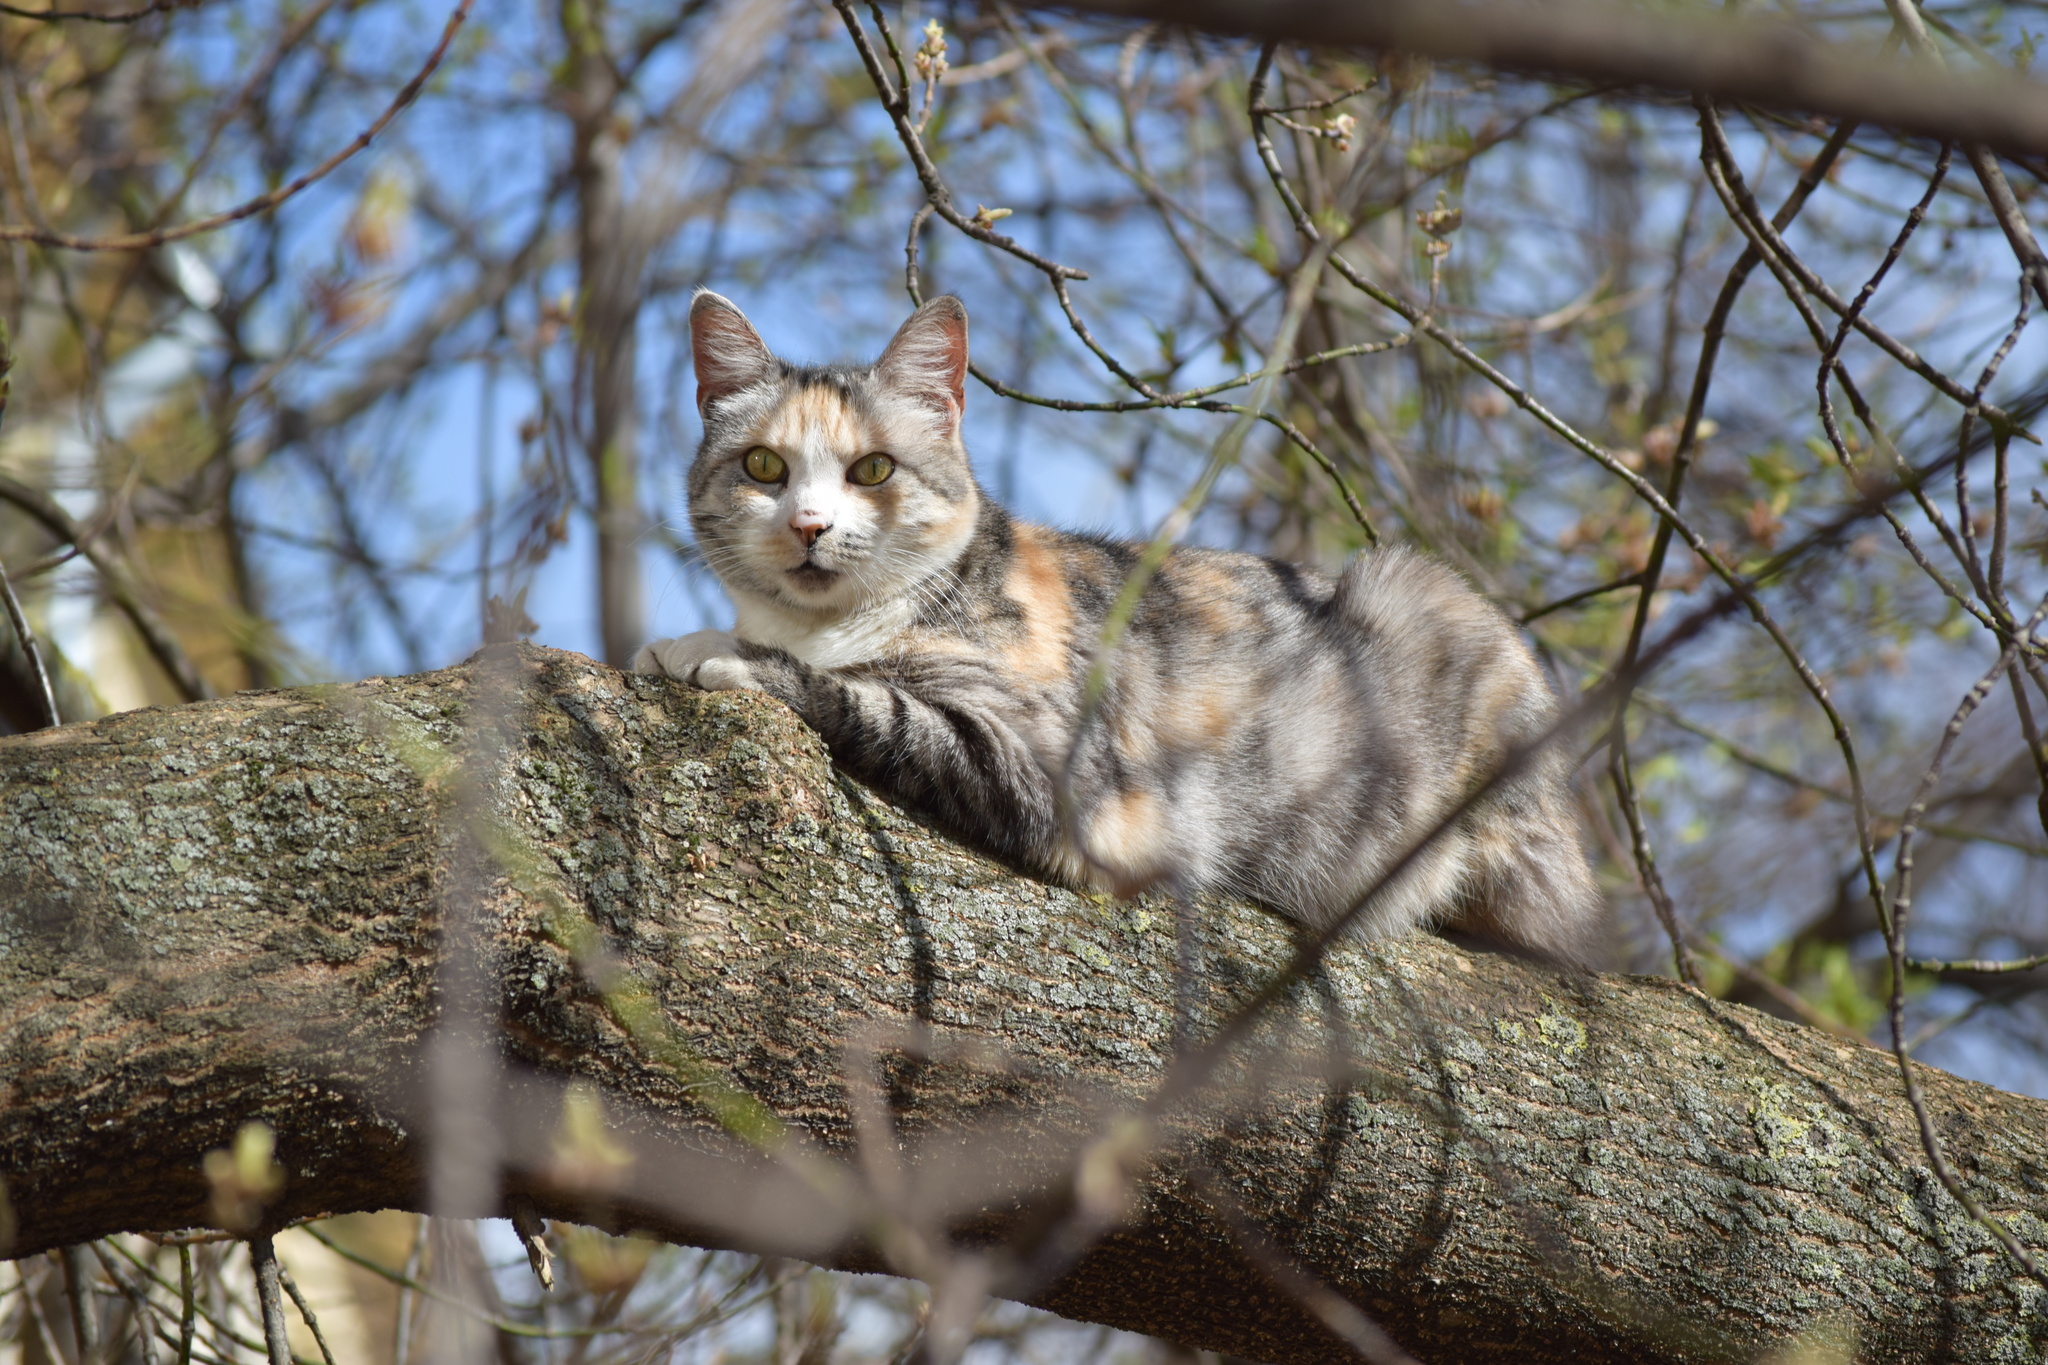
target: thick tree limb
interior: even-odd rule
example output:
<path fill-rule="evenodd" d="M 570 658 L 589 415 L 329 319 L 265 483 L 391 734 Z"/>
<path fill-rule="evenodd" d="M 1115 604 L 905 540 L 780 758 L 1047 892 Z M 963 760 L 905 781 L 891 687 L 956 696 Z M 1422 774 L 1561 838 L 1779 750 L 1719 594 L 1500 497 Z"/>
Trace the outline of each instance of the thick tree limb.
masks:
<path fill-rule="evenodd" d="M 2015 74 L 1978 68 L 1948 72 L 1929 64 L 1879 55 L 1875 46 L 1836 42 L 1776 20 L 1729 17 L 1701 7 L 1688 11 L 1593 0 L 1358 0 L 1064 0 L 1058 8 L 1149 19 L 1219 32 L 1321 44 L 1397 50 L 1440 59 L 1474 61 L 1508 70 L 1680 91 L 1857 121 L 1941 139 L 1985 143 L 2003 152 L 2026 155 L 2048 152 L 2048 89 Z"/>
<path fill-rule="evenodd" d="M 445 906 L 475 926 L 507 1038 L 495 1115 L 506 1186 L 544 1214 L 874 1268 L 884 1261 L 858 1208 L 757 1154 L 728 1160 L 749 1113 L 804 1127 L 821 1155 L 851 1153 L 863 1039 L 880 1047 L 879 1082 L 906 1148 L 867 1143 L 868 1170 L 904 1165 L 912 1202 L 984 1239 L 1015 1231 L 1028 1194 L 1119 1106 L 1141 1101 L 1164 1067 L 1174 1012 L 1172 915 L 1163 906 L 1104 904 L 1022 879 L 943 841 L 833 773 L 816 738 L 774 702 L 623 675 L 577 656 L 519 646 L 434 675 L 237 697 L 0 740 L 0 1153 L 17 1256 L 119 1230 L 161 1230 L 211 1221 L 203 1158 L 252 1118 L 271 1124 L 287 1180 L 263 1227 L 319 1212 L 427 1204 L 421 1134 Z M 1127 1224 L 1033 1297 L 1060 1312 L 1274 1361 L 1338 1361 L 1343 1350 L 1252 1267 L 1200 1191 L 1220 1192 L 1303 1272 L 1347 1295 L 1423 1359 L 1546 1361 L 1746 1360 L 1802 1331 L 1857 1338 L 1860 1360 L 2039 1358 L 2048 1329 L 2040 1298 L 1928 1174 L 1887 1057 L 1653 980 L 1556 976 L 1528 964 L 1422 939 L 1340 953 L 1210 1095 L 1173 1113 Z M 2048 1246 L 2048 1105 L 1929 1072 L 1926 1092 L 1970 1189 L 2032 1246 Z M 1212 1022 L 1286 958 L 1287 927 L 1253 908 L 1206 913 L 1197 1017 Z M 602 1142 L 578 1134 L 568 1077 L 597 1083 L 614 1123 Z M 890 1041 L 919 1019 L 951 1050 L 913 1061 Z"/>

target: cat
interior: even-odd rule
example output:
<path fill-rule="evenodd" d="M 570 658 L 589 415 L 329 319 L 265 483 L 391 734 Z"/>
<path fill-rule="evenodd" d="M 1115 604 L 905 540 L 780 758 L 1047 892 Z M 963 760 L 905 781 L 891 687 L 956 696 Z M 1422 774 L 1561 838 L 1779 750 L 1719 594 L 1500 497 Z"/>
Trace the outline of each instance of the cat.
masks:
<path fill-rule="evenodd" d="M 696 543 L 736 606 L 736 625 L 645 645 L 633 665 L 711 690 L 757 689 L 784 702 L 821 734 L 838 764 L 955 836 L 1044 879 L 1128 895 L 1149 887 L 1245 896 L 1318 930 L 1336 921 L 1515 748 L 1549 731 L 1558 705 L 1537 662 L 1510 622 L 1440 562 L 1394 547 L 1364 553 L 1339 577 L 1244 553 L 1180 547 L 1166 557 L 1131 618 L 1084 740 L 1073 743 L 1093 648 L 1141 547 L 1016 521 L 978 487 L 960 436 L 968 349 L 965 306 L 949 295 L 920 306 L 872 366 L 797 366 L 778 359 L 732 302 L 701 290 L 689 313 L 704 437 L 687 479 Z M 1552 744 L 1478 803 L 1364 907 L 1353 923 L 1368 938 L 1439 926 L 1467 931 L 1574 965 L 1588 962 L 1601 905 L 1575 826 L 1564 746 Z"/>

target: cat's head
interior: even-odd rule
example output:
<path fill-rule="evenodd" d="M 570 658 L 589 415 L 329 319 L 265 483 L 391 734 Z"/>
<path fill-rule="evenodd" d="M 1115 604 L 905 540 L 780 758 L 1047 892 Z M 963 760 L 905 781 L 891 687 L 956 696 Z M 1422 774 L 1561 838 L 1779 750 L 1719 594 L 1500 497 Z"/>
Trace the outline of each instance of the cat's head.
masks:
<path fill-rule="evenodd" d="M 953 565 L 973 534 L 981 499 L 960 436 L 967 362 L 967 316 L 961 302 L 947 295 L 918 308 L 872 366 L 797 367 L 776 358 L 734 304 L 708 290 L 695 296 L 689 318 L 704 438 L 689 476 L 690 515 L 701 552 L 730 592 L 825 616 L 842 615 L 903 597 Z"/>

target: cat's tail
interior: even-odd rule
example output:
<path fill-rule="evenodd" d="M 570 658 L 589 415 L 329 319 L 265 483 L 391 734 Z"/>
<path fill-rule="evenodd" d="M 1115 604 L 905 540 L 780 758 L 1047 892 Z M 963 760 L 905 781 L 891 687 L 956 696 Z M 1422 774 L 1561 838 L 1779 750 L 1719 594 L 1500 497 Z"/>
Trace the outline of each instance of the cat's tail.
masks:
<path fill-rule="evenodd" d="M 1359 557 L 1339 581 L 1337 607 L 1361 629 L 1374 658 L 1375 701 L 1383 713 L 1410 718 L 1416 734 L 1438 742 L 1415 794 L 1417 812 L 1449 810 L 1532 743 L 1547 741 L 1542 749 L 1521 759 L 1527 765 L 1483 796 L 1459 824 L 1456 861 L 1463 873 L 1447 926 L 1575 965 L 1592 966 L 1604 955 L 1598 940 L 1606 909 L 1581 846 L 1569 781 L 1569 744 L 1551 733 L 1560 716 L 1555 694 L 1517 626 L 1448 567 L 1434 560 L 1391 547 Z"/>
<path fill-rule="evenodd" d="M 1525 799 L 1483 804 L 1465 830 L 1467 879 L 1458 910 L 1447 927 L 1525 949 L 1557 962 L 1578 967 L 1599 968 L 1607 955 L 1600 940 L 1606 907 L 1588 865 L 1561 779 L 1544 783 L 1551 789 L 1533 794 L 1525 788 L 1513 794 Z"/>

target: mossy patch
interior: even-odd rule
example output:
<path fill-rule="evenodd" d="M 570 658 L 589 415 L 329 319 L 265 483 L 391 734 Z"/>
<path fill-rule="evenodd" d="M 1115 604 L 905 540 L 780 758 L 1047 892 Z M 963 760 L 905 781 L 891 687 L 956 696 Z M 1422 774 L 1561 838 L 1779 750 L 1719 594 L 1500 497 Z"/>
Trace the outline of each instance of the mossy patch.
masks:
<path fill-rule="evenodd" d="M 1586 1051 L 1588 1038 L 1587 1032 L 1582 1022 L 1568 1014 L 1555 1001 L 1545 997 L 1546 1009 L 1536 1020 L 1537 1035 L 1541 1042 L 1568 1057 L 1574 1057 Z"/>
<path fill-rule="evenodd" d="M 1822 1166 L 1841 1166 L 1844 1152 L 1844 1136 L 1834 1124 L 1812 1112 L 1811 1107 L 1798 1100 L 1793 1086 L 1783 1083 L 1759 1083 L 1747 1116 L 1767 1156 L 1774 1161 L 1798 1160 Z"/>

